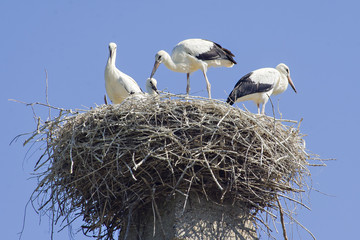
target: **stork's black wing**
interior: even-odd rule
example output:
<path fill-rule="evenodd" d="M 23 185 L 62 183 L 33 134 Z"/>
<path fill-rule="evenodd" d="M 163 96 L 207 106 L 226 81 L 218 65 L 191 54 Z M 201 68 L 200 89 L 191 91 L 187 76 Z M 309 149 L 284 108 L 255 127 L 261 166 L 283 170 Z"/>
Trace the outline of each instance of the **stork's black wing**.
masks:
<path fill-rule="evenodd" d="M 208 60 L 225 59 L 230 61 L 235 64 L 236 64 L 236 61 L 233 59 L 234 55 L 231 51 L 227 49 L 222 47 L 221 45 L 214 42 L 212 42 L 213 44 L 213 46 L 207 51 L 196 56 L 196 58 L 197 58 L 201 60 Z"/>
<path fill-rule="evenodd" d="M 226 102 L 232 105 L 236 102 L 236 100 L 244 96 L 255 93 L 265 92 L 270 90 L 273 88 L 273 84 L 263 83 L 258 83 L 254 82 L 251 78 L 251 76 L 253 73 L 252 71 L 241 78 L 236 84 L 234 88 L 230 94 L 229 95 Z"/>

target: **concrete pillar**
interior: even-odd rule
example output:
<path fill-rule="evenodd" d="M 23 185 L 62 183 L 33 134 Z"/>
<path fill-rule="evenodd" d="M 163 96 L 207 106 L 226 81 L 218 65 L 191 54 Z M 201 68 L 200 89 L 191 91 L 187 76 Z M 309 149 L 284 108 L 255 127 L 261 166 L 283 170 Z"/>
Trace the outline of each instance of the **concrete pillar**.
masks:
<path fill-rule="evenodd" d="M 181 195 L 177 195 L 166 202 L 157 201 L 157 206 L 161 219 L 161 224 L 159 217 L 156 215 L 155 234 L 154 236 L 154 216 L 155 206 L 150 204 L 145 212 L 139 213 L 136 218 L 132 220 L 127 236 L 127 240 L 184 240 L 212 240 L 216 239 L 229 240 L 253 240 L 258 239 L 255 228 L 247 211 L 238 205 L 220 205 L 207 200 L 204 196 L 199 196 L 192 194 L 188 199 L 184 211 L 184 205 L 185 197 Z M 124 239 L 125 231 L 123 231 L 119 239 Z"/>

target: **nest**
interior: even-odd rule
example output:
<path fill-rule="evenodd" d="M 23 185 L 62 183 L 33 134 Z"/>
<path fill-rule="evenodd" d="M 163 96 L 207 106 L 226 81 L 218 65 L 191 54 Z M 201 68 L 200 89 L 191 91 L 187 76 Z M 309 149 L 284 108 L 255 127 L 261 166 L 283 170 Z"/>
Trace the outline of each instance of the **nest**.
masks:
<path fill-rule="evenodd" d="M 96 233 L 98 238 L 113 238 L 115 232 L 124 230 L 131 216 L 147 207 L 153 201 L 170 197 L 177 193 L 188 197 L 190 193 L 203 194 L 208 199 L 219 204 L 230 199 L 235 202 L 239 202 L 255 213 L 258 211 L 270 213 L 271 209 L 279 210 L 278 196 L 302 203 L 289 196 L 303 192 L 304 178 L 309 175 L 308 162 L 309 156 L 305 150 L 305 143 L 299 131 L 299 124 L 294 121 L 278 120 L 271 117 L 256 115 L 230 106 L 220 101 L 200 98 L 166 95 L 159 98 L 149 98 L 145 100 L 129 99 L 118 105 L 103 105 L 80 113 L 61 110 L 59 116 L 38 126 L 37 131 L 29 140 L 40 134 L 44 134 L 41 141 L 46 141 L 46 148 L 35 169 L 39 179 L 39 185 L 32 196 L 32 200 L 41 199 L 41 209 L 51 211 L 55 222 L 62 220 L 69 224 L 81 216 L 84 222 L 82 228 L 85 234 Z"/>

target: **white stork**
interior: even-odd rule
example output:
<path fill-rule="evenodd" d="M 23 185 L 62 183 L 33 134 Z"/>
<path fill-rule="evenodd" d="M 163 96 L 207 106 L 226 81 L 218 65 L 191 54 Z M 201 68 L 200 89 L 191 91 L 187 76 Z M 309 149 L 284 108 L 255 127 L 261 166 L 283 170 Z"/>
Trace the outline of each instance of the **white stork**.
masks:
<path fill-rule="evenodd" d="M 121 103 L 124 99 L 130 95 L 135 94 L 143 94 L 143 92 L 134 79 L 117 69 L 115 65 L 116 57 L 116 51 L 117 45 L 114 43 L 109 43 L 109 51 L 110 53 L 105 70 L 105 83 L 106 91 L 111 101 L 115 104 Z"/>
<path fill-rule="evenodd" d="M 227 103 L 232 105 L 236 102 L 251 100 L 257 104 L 258 114 L 260 114 L 260 104 L 263 104 L 261 114 L 265 114 L 265 105 L 271 95 L 276 95 L 281 93 L 285 91 L 289 83 L 296 94 L 297 92 L 293 83 L 290 76 L 290 71 L 288 67 L 283 63 L 281 63 L 275 67 L 277 68 L 264 68 L 258 69 L 243 76 L 236 84 L 234 88 L 227 98 Z"/>
<path fill-rule="evenodd" d="M 167 68 L 173 71 L 187 73 L 187 84 L 186 93 L 189 94 L 190 88 L 190 74 L 195 71 L 201 69 L 204 75 L 206 82 L 208 95 L 211 99 L 211 87 L 206 74 L 208 67 L 218 67 L 220 66 L 231 67 L 237 62 L 233 59 L 234 55 L 230 51 L 222 47 L 218 44 L 209 40 L 197 39 L 188 39 L 179 43 L 173 48 L 171 57 L 165 50 L 158 51 L 155 57 L 155 63 L 150 78 L 152 78 L 160 64 L 163 62 Z"/>
<path fill-rule="evenodd" d="M 146 90 L 149 95 L 158 95 L 157 82 L 155 78 L 148 78 L 146 82 Z"/>

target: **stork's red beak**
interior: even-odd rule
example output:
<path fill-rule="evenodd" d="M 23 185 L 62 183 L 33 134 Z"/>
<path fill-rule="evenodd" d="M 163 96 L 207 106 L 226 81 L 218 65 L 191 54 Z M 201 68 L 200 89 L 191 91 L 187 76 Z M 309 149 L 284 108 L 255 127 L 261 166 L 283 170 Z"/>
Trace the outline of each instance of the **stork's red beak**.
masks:
<path fill-rule="evenodd" d="M 152 72 L 150 76 L 150 78 L 152 78 L 160 64 L 160 62 L 159 61 L 155 61 Z"/>
<path fill-rule="evenodd" d="M 288 77 L 288 81 L 292 88 L 295 92 L 296 94 L 297 92 L 297 91 L 292 81 L 290 76 L 288 75 L 287 79 Z"/>

